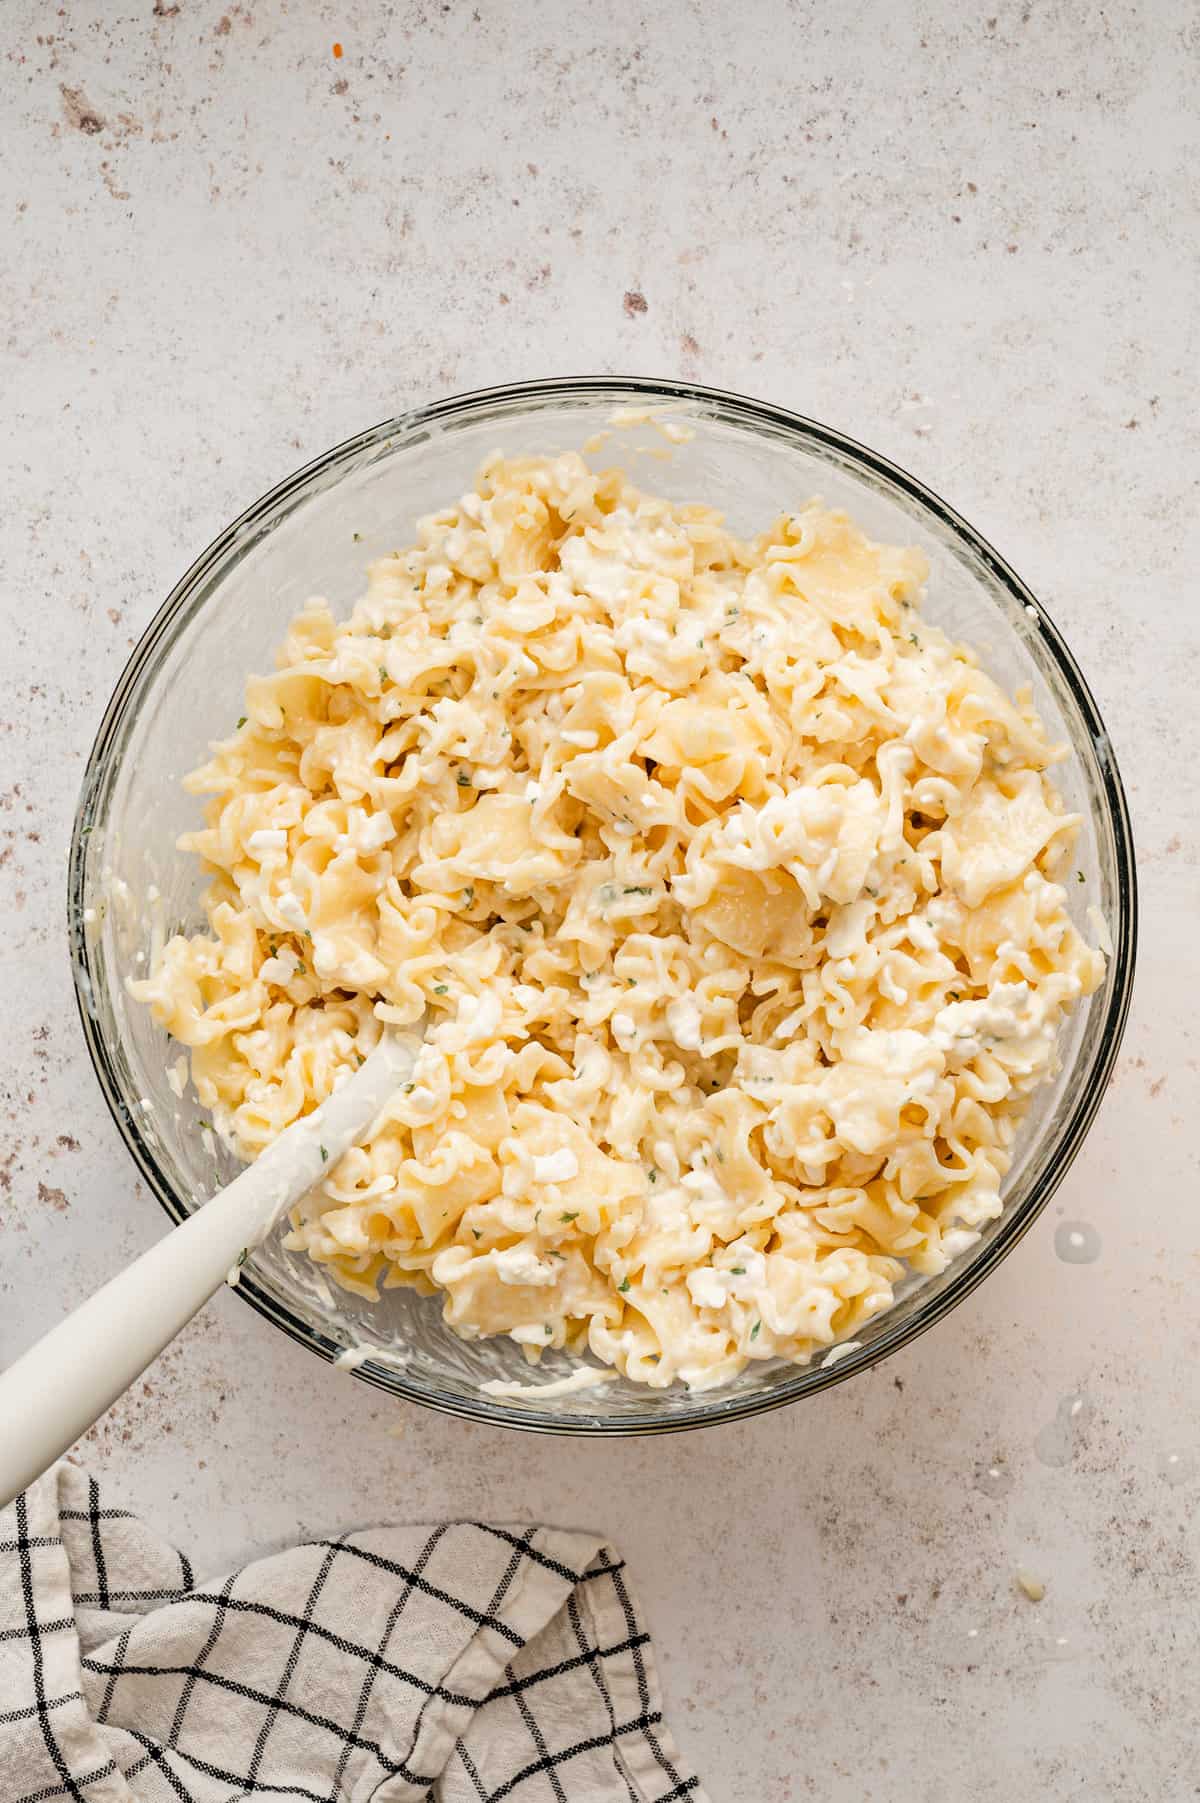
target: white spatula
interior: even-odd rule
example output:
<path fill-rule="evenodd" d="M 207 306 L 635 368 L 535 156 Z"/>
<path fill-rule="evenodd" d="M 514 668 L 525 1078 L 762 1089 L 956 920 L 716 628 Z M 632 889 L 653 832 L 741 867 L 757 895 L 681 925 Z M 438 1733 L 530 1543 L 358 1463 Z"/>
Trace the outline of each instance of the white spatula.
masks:
<path fill-rule="evenodd" d="M 387 1034 L 368 1058 L 318 1109 L 289 1128 L 242 1174 L 49 1332 L 0 1376 L 0 1508 L 6 1505 L 84 1433 L 133 1382 L 272 1229 L 282 1216 L 362 1134 L 412 1069 L 421 1040 Z"/>

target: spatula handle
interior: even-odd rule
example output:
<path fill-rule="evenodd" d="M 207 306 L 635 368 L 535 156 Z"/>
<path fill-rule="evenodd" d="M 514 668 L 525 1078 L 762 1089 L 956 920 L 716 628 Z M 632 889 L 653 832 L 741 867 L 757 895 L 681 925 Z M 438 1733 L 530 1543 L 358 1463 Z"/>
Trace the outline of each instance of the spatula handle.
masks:
<path fill-rule="evenodd" d="M 360 1069 L 317 1110 L 288 1129 L 253 1165 L 75 1310 L 0 1375 L 0 1507 L 5 1506 L 81 1436 L 135 1380 L 211 1296 L 247 1252 L 260 1243 L 287 1207 L 298 1200 L 364 1131 L 412 1067 L 416 1046 L 387 1038 Z"/>
<path fill-rule="evenodd" d="M 231 1189 L 221 1193 L 107 1283 L 0 1375 L 0 1507 L 8 1503 L 80 1437 L 127 1389 L 217 1289 L 241 1254 L 245 1227 L 237 1222 L 238 1200 Z"/>

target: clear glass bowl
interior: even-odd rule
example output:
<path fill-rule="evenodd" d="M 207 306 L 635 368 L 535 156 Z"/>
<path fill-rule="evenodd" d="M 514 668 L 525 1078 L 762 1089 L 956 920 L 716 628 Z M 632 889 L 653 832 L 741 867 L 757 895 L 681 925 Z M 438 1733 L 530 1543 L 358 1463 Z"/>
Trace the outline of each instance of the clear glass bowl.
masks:
<path fill-rule="evenodd" d="M 239 1292 L 268 1319 L 327 1361 L 360 1346 L 370 1353 L 360 1375 L 383 1390 L 455 1415 L 537 1430 L 599 1435 L 667 1431 L 736 1419 L 810 1395 L 875 1363 L 938 1320 L 997 1265 L 1043 1208 L 1075 1155 L 1100 1102 L 1119 1046 L 1134 969 L 1136 890 L 1130 823 L 1111 744 L 1082 675 L 1044 610 L 1002 559 L 949 507 L 909 475 L 826 427 L 749 399 L 680 384 L 606 378 L 532 383 L 452 398 L 363 432 L 283 482 L 231 524 L 178 582 L 138 644 L 108 706 L 88 763 L 70 854 L 68 921 L 83 1030 L 108 1104 L 144 1177 L 169 1214 L 179 1221 L 236 1171 L 232 1156 L 203 1132 L 191 1088 L 176 1098 L 167 1076 L 176 1055 L 147 1010 L 128 999 L 125 978 L 146 968 L 149 920 L 158 912 L 167 930 L 197 923 L 203 878 L 194 859 L 175 850 L 177 835 L 198 821 L 198 803 L 181 791 L 180 779 L 241 714 L 245 675 L 268 668 L 287 621 L 313 593 L 346 611 L 361 591 L 366 561 L 410 538 L 414 520 L 467 489 L 480 458 L 499 447 L 511 454 L 577 449 L 604 430 L 604 460 L 625 463 L 653 490 L 721 506 L 734 529 L 749 532 L 815 494 L 847 509 L 878 540 L 920 544 L 931 560 L 927 613 L 948 632 L 976 646 L 990 671 L 1010 689 L 1029 681 L 1051 733 L 1074 752 L 1056 773 L 1068 805 L 1084 816 L 1078 851 L 1085 884 L 1069 886 L 1073 908 L 1100 907 L 1114 946 L 1104 986 L 1074 1013 L 1062 1045 L 1062 1073 L 1036 1095 L 1006 1183 L 1004 1215 L 940 1278 L 913 1281 L 852 1349 L 826 1365 L 758 1364 L 722 1390 L 651 1392 L 622 1380 L 555 1398 L 498 1399 L 480 1393 L 487 1378 L 542 1383 L 572 1368 L 561 1354 L 532 1369 L 506 1338 L 466 1344 L 442 1324 L 439 1300 L 392 1290 L 375 1306 L 336 1290 L 307 1259 L 270 1241 L 243 1271 Z M 689 441 L 669 447 L 652 423 L 612 425 L 613 410 L 652 408 L 693 430 Z"/>

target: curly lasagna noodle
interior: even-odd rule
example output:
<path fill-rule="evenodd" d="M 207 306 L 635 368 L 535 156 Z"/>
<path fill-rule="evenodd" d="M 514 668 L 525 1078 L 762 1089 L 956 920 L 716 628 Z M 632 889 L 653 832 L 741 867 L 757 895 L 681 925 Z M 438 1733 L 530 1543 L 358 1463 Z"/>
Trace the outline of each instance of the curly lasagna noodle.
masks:
<path fill-rule="evenodd" d="M 365 595 L 343 623 L 316 600 L 293 622 L 272 674 L 248 681 L 245 719 L 187 784 L 208 799 L 206 826 L 181 841 L 211 872 L 205 932 L 171 938 L 137 993 L 190 1054 L 195 1091 L 232 1147 L 251 1160 L 363 1059 L 387 1022 L 428 1032 L 413 1079 L 292 1218 L 289 1241 L 362 1296 L 399 1283 L 437 1294 L 454 1331 L 584 1352 L 650 1386 L 721 1384 L 756 1359 L 810 1360 L 888 1307 L 904 1274 L 938 1274 L 1002 1208 L 1000 1188 L 1029 1092 L 1056 1070 L 1056 1033 L 1066 1010 L 1100 983 L 1105 965 L 1071 923 L 1062 884 L 1077 827 L 1045 773 L 1058 756 L 1024 692 L 1013 699 L 921 615 L 922 554 L 869 542 L 846 515 L 812 504 L 743 541 L 707 506 L 668 503 L 572 455 L 486 462 L 473 493 L 420 522 L 418 544 L 371 565 Z"/>

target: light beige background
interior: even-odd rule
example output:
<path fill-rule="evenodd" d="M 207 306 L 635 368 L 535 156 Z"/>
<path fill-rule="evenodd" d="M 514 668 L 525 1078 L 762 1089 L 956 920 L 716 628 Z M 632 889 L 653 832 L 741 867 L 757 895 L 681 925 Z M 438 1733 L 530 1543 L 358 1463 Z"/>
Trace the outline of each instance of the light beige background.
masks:
<path fill-rule="evenodd" d="M 1010 1803 L 1010 1798 L 1179 1800 L 1195 1796 L 1198 1589 L 1197 812 L 1199 645 L 1196 475 L 1197 12 L 1181 2 L 861 4 L 411 4 L 133 0 L 48 7 L 11 0 L 0 20 L 0 224 L 4 683 L 0 707 L 0 1357 L 5 1359 L 163 1228 L 102 1108 L 74 1019 L 62 926 L 65 848 L 81 767 L 108 692 L 148 616 L 191 558 L 250 497 L 352 430 L 438 394 L 527 376 L 605 371 L 684 375 L 764 396 L 840 426 L 926 478 L 1005 551 L 1064 629 L 1096 690 L 1127 774 L 1139 842 L 1146 923 L 1133 1020 L 1103 1116 L 1056 1202 L 998 1275 L 937 1330 L 872 1374 L 782 1415 L 668 1442 L 581 1446 L 471 1429 L 384 1401 L 276 1336 L 232 1296 L 222 1296 L 89 1439 L 92 1466 L 216 1568 L 269 1541 L 383 1517 L 473 1513 L 599 1525 L 628 1553 L 659 1642 L 673 1721 L 716 1798 L 758 1803 Z M 1055 1256 L 1055 1229 L 1075 1221 L 1098 1230 L 1102 1256 L 1082 1267 Z M 1046 1583 L 1040 1605 L 1017 1593 L 1018 1566 Z M 1043 1433 L 1078 1394 L 1073 1436 Z"/>

